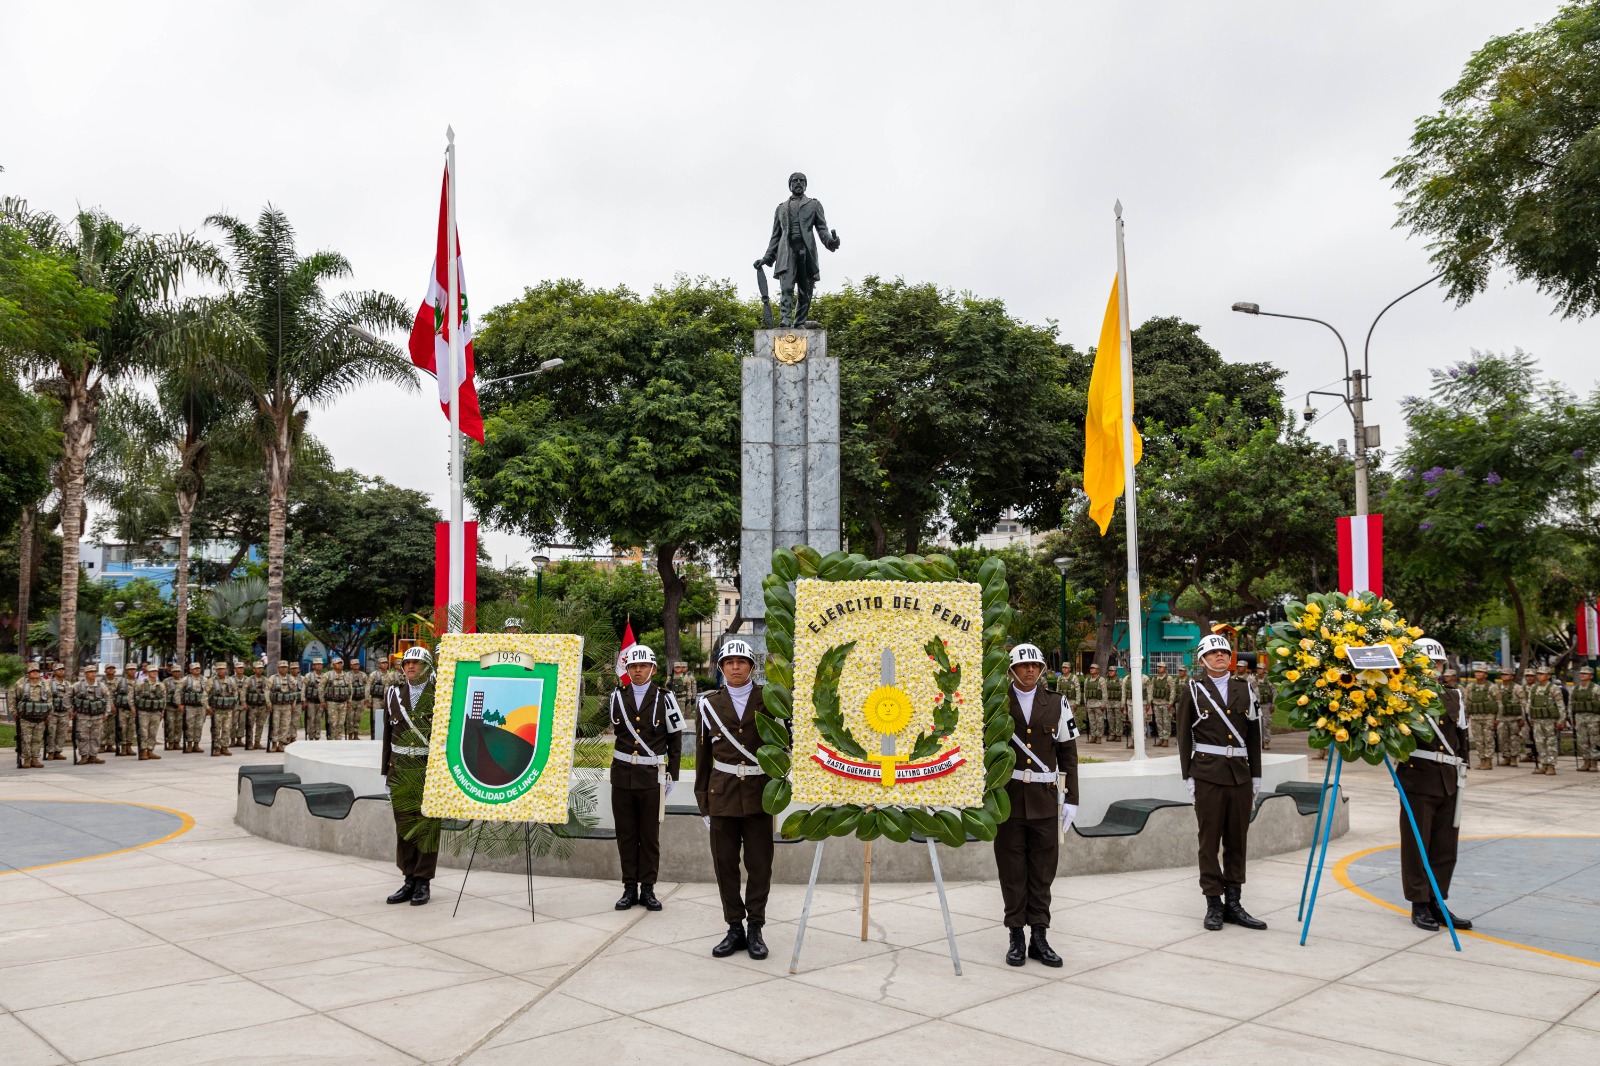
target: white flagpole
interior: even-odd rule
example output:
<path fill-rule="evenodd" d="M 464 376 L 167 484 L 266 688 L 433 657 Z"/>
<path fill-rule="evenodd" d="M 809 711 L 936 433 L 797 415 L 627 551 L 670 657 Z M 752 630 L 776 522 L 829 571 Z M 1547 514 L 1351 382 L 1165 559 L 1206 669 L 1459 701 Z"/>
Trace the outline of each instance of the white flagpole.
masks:
<path fill-rule="evenodd" d="M 447 126 L 448 218 L 446 247 L 450 336 L 448 377 L 450 421 L 450 508 L 448 547 L 448 632 L 459 633 L 464 631 L 464 528 L 462 478 L 462 454 L 459 403 L 460 382 L 457 367 L 462 365 L 460 295 L 457 247 L 457 221 L 456 158 L 453 128 Z"/>
<path fill-rule="evenodd" d="M 1131 689 L 1130 731 L 1134 742 L 1134 761 L 1146 759 L 1144 705 L 1142 682 L 1144 675 L 1143 620 L 1138 553 L 1137 524 L 1137 498 L 1133 449 L 1133 386 L 1131 337 L 1127 275 L 1123 233 L 1122 206 L 1118 200 L 1115 205 L 1120 334 L 1122 421 L 1122 453 L 1125 481 L 1124 500 L 1127 548 L 1128 623 L 1130 654 L 1129 682 Z"/>

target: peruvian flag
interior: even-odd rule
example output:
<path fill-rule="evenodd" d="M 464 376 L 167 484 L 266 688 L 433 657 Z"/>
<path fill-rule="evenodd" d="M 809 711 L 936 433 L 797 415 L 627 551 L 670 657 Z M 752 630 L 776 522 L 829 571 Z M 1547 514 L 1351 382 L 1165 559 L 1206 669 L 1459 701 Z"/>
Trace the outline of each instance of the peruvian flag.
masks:
<path fill-rule="evenodd" d="M 1381 513 L 1362 516 L 1340 517 L 1337 521 L 1337 530 L 1339 565 L 1339 590 L 1346 595 L 1368 590 L 1381 598 L 1383 594 L 1382 573 L 1383 546 Z"/>
<path fill-rule="evenodd" d="M 618 676 L 618 686 L 627 685 L 629 681 L 624 663 L 624 657 L 627 649 L 637 642 L 631 626 L 631 617 L 625 622 L 625 630 L 615 665 Z"/>
<path fill-rule="evenodd" d="M 1594 600 L 1588 600 L 1579 602 L 1577 609 L 1577 654 L 1583 658 L 1591 658 L 1600 657 L 1600 613 Z"/>
<path fill-rule="evenodd" d="M 450 316 L 447 309 L 449 284 L 447 254 L 450 177 L 447 165 L 442 193 L 435 254 L 426 295 L 419 308 L 409 340 L 409 352 L 413 364 L 437 377 L 441 408 L 449 419 Z M 456 374 L 459 385 L 460 428 L 463 433 L 480 443 L 484 441 L 483 424 L 474 382 L 474 362 L 466 283 L 462 266 L 458 231 L 455 249 L 462 335 L 462 362 L 457 364 Z"/>

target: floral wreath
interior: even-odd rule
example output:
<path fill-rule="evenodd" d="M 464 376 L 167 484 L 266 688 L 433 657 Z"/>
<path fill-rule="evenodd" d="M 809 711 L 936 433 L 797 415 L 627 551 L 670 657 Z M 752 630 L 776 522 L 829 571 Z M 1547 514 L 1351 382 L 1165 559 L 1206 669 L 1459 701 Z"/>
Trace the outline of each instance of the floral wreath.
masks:
<path fill-rule="evenodd" d="M 1369 592 L 1354 594 L 1315 594 L 1287 606 L 1287 622 L 1272 624 L 1267 648 L 1273 681 L 1277 684 L 1275 704 L 1287 712 L 1293 727 L 1308 729 L 1311 748 L 1334 748 L 1346 761 L 1361 759 L 1376 766 L 1387 755 L 1404 761 L 1416 748 L 1419 739 L 1430 739 L 1434 732 L 1426 715 L 1440 694 L 1431 659 L 1412 647 L 1424 630 L 1409 624 L 1389 601 Z M 1360 669 L 1350 664 L 1351 647 L 1391 647 L 1399 666 L 1391 669 Z"/>
<path fill-rule="evenodd" d="M 852 833 L 865 842 L 881 836 L 904 843 L 915 833 L 958 848 L 971 836 L 989 842 L 1011 811 L 1005 788 L 1016 762 L 1007 694 L 1008 655 L 1004 639 L 1014 613 L 1008 604 L 1009 591 L 1003 560 L 992 556 L 977 571 L 983 606 L 983 687 L 985 791 L 982 807 L 956 809 L 892 804 L 822 805 L 792 812 L 780 828 L 785 837 L 818 840 Z M 789 805 L 792 795 L 789 732 L 778 720 L 793 717 L 794 581 L 801 577 L 830 581 L 870 580 L 953 582 L 962 581 L 954 561 L 943 555 L 909 555 L 869 560 L 861 555 L 836 552 L 823 556 L 807 545 L 773 551 L 771 573 L 763 580 L 767 647 L 763 700 L 766 713 L 756 712 L 756 726 L 763 740 L 755 756 L 770 778 L 763 792 L 763 808 L 775 817 Z M 844 724 L 837 685 L 855 642 L 830 647 L 818 660 L 811 707 L 819 734 L 844 753 L 863 758 L 866 752 Z M 917 735 L 911 758 L 930 758 L 959 723 L 961 666 L 950 662 L 944 641 L 936 637 L 925 644 L 941 699 L 934 711 L 932 728 Z M 898 692 L 880 690 L 871 694 L 863 711 L 872 722 L 904 728 L 913 710 Z"/>

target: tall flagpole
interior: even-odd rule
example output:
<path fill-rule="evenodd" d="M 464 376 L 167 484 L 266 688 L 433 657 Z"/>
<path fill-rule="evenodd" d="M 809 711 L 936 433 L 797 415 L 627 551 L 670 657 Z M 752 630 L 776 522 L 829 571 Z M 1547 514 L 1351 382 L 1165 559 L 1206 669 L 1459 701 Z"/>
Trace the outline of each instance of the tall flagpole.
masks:
<path fill-rule="evenodd" d="M 1144 676 L 1143 621 L 1137 537 L 1137 495 L 1135 483 L 1132 352 L 1127 275 L 1123 233 L 1122 204 L 1115 202 L 1120 334 L 1122 423 L 1121 446 L 1125 480 L 1124 505 L 1126 523 L 1130 669 L 1129 681 L 1132 693 L 1130 731 L 1135 744 L 1133 760 L 1146 759 L 1144 705 L 1142 681 Z"/>
<path fill-rule="evenodd" d="M 450 423 L 450 509 L 448 548 L 448 632 L 456 633 L 464 632 L 464 526 L 462 480 L 462 453 L 459 404 L 460 383 L 457 368 L 462 366 L 460 288 L 457 248 L 457 219 L 456 158 L 453 128 L 447 126 L 447 168 L 448 176 L 446 257 L 448 282 L 449 360 L 448 376 Z"/>

